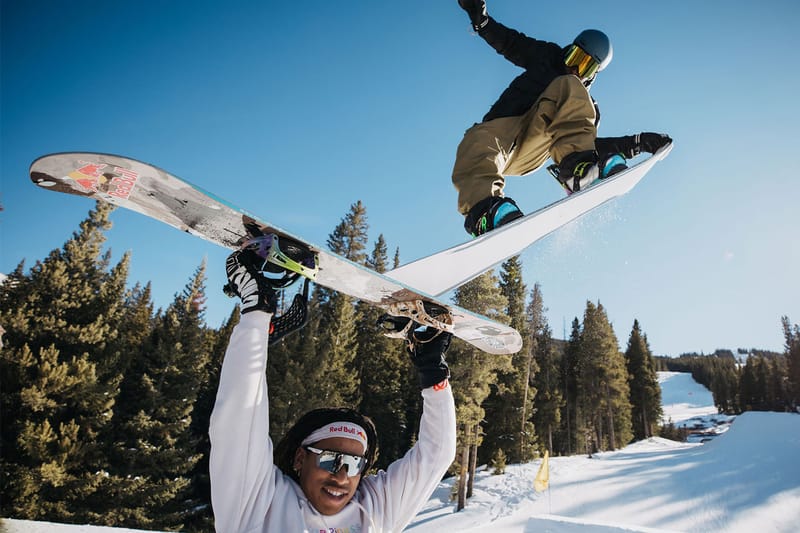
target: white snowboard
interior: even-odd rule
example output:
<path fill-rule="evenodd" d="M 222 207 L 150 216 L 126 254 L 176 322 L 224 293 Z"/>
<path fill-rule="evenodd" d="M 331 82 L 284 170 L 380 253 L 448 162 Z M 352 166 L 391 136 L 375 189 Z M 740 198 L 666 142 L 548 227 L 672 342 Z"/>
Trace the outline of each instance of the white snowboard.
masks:
<path fill-rule="evenodd" d="M 251 228 L 255 227 L 263 234 L 274 234 L 303 244 L 317 255 L 318 271 L 313 279 L 316 283 L 370 303 L 395 316 L 407 316 L 419 322 L 450 331 L 456 336 L 491 354 L 509 354 L 518 352 L 523 344 L 520 334 L 511 327 L 434 298 L 294 235 L 247 212 L 198 187 L 159 168 L 130 158 L 108 154 L 86 153 L 62 153 L 43 156 L 32 163 L 30 171 L 31 180 L 41 188 L 103 201 L 132 210 L 229 249 L 236 249 L 252 235 Z M 447 309 L 448 320 L 443 323 L 426 321 L 426 305 L 430 304 Z"/>
<path fill-rule="evenodd" d="M 469 281 L 509 258 L 518 254 L 543 237 L 605 203 L 630 191 L 657 162 L 666 157 L 673 147 L 671 143 L 640 163 L 589 188 L 562 199 L 511 223 L 465 243 L 414 261 L 389 271 L 385 275 L 428 294 L 439 296 Z"/>

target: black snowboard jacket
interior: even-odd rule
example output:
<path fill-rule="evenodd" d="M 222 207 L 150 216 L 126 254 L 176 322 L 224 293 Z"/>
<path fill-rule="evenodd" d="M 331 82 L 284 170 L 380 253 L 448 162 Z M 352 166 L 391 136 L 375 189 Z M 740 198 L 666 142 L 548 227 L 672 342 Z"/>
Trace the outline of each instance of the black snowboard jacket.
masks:
<path fill-rule="evenodd" d="M 515 78 L 483 118 L 483 122 L 505 117 L 520 116 L 527 112 L 549 84 L 557 77 L 568 74 L 563 58 L 564 48 L 554 43 L 537 40 L 513 29 L 509 28 L 489 17 L 487 24 L 477 33 L 501 55 L 515 65 L 523 68 L 524 72 Z"/>
<path fill-rule="evenodd" d="M 477 33 L 501 55 L 514 64 L 524 69 L 524 72 L 515 78 L 483 118 L 483 122 L 505 117 L 521 116 L 529 110 L 549 84 L 557 77 L 569 74 L 564 62 L 565 48 L 555 43 L 534 39 L 516 30 L 509 28 L 489 17 L 487 24 Z M 626 157 L 631 157 L 636 154 L 634 136 L 596 138 L 596 149 L 602 153 L 611 153 L 620 152 Z M 596 124 L 599 123 L 600 113 L 596 102 L 592 99 L 596 112 Z"/>

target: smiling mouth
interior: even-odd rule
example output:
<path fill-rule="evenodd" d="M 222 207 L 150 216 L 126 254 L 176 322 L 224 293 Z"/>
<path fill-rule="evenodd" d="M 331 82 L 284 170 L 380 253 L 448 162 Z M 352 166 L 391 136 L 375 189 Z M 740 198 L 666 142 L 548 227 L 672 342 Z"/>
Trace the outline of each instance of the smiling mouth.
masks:
<path fill-rule="evenodd" d="M 323 491 L 327 493 L 329 495 L 335 498 L 340 498 L 344 496 L 346 496 L 347 492 L 342 490 L 339 490 L 327 487 L 323 487 Z"/>

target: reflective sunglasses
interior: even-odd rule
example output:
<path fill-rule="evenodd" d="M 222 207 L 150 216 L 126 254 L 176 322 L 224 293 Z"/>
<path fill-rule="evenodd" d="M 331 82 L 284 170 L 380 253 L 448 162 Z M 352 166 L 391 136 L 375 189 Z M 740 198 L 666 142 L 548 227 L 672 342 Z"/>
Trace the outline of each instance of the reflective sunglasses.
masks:
<path fill-rule="evenodd" d="M 578 46 L 573 44 L 569 48 L 566 53 L 564 61 L 567 66 L 577 68 L 578 76 L 584 80 L 592 79 L 597 74 L 600 65 L 594 58 Z"/>
<path fill-rule="evenodd" d="M 361 473 L 366 464 L 366 458 L 362 456 L 349 454 L 336 451 L 319 449 L 309 446 L 305 446 L 304 449 L 317 455 L 316 459 L 316 463 L 318 467 L 333 474 L 337 473 L 344 466 L 348 477 L 355 477 Z"/>

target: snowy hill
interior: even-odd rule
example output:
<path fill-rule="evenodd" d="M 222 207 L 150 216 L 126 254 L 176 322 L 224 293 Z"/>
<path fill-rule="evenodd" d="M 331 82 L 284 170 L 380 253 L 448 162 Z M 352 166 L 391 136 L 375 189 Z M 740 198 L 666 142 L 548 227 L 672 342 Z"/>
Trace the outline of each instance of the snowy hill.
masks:
<path fill-rule="evenodd" d="M 618 451 L 595 454 L 591 460 L 584 456 L 550 458 L 550 490 L 536 494 L 532 486 L 540 462 L 509 466 L 503 476 L 494 476 L 484 468 L 478 473 L 474 494 L 463 511 L 455 513 L 455 504 L 449 500 L 453 480 L 444 481 L 408 529 L 411 533 L 476 532 L 511 533 L 540 532 L 563 533 L 643 531 L 766 532 L 795 532 L 800 521 L 800 419 L 797 414 L 749 412 L 739 416 L 724 435 L 704 444 L 680 443 L 659 438 L 638 442 Z M 665 416 L 677 423 L 696 423 L 718 417 L 709 393 L 686 374 L 662 373 L 660 378 Z M 57 533 L 123 533 L 128 530 L 6 521 L 8 533 L 36 533 L 53 531 Z"/>
<path fill-rule="evenodd" d="M 494 476 L 484 470 L 476 481 L 476 493 L 462 512 L 454 513 L 454 505 L 447 501 L 452 482 L 443 483 L 409 530 L 415 533 L 450 531 L 490 531 L 497 533 L 532 531 L 569 532 L 580 529 L 584 531 L 662 530 L 683 531 L 797 531 L 800 515 L 800 416 L 782 413 L 745 413 L 739 417 L 725 436 L 704 445 L 681 443 L 655 438 L 633 444 L 620 451 L 596 454 L 592 460 L 584 456 L 550 458 L 550 490 L 540 494 L 534 493 L 532 485 L 539 463 L 509 466 L 504 476 Z"/>
<path fill-rule="evenodd" d="M 800 416 L 786 413 L 746 413 L 736 418 L 717 414 L 711 393 L 686 373 L 659 372 L 664 418 L 680 426 L 716 432 L 725 436 L 704 444 L 681 443 L 659 438 L 637 442 L 619 451 L 596 454 L 591 460 L 584 456 L 550 458 L 550 490 L 537 495 L 532 486 L 540 462 L 509 466 L 504 476 L 493 476 L 484 469 L 475 482 L 475 494 L 462 512 L 454 513 L 454 504 L 448 501 L 452 480 L 443 483 L 408 530 L 417 533 L 451 531 L 533 532 L 570 533 L 576 531 L 590 532 L 650 531 L 795 532 L 800 519 Z"/>

